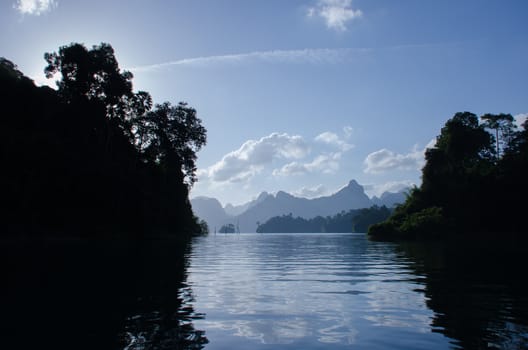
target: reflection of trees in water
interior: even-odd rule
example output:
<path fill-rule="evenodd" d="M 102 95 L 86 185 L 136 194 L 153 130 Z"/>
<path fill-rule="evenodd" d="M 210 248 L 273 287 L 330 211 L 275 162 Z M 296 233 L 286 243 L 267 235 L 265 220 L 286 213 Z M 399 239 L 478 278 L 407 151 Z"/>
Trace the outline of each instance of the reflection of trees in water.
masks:
<path fill-rule="evenodd" d="M 528 295 L 524 277 L 524 259 L 528 250 L 517 245 L 500 242 L 459 242 L 440 243 L 436 242 L 399 244 L 399 248 L 414 262 L 413 266 L 417 274 L 424 276 L 425 294 L 428 299 L 427 304 L 435 313 L 431 326 L 436 331 L 456 340 L 456 345 L 466 349 L 485 349 L 489 348 L 512 349 L 528 349 Z"/>
<path fill-rule="evenodd" d="M 203 318 L 204 315 L 195 313 L 193 306 L 194 299 L 191 287 L 185 284 L 188 261 L 185 257 L 189 255 L 191 247 L 187 243 L 183 244 L 177 241 L 151 241 L 136 252 L 136 273 L 133 286 L 136 299 L 128 308 L 127 315 L 123 329 L 119 336 L 122 348 L 127 350 L 182 349 L 202 349 L 207 342 L 204 331 L 194 329 L 193 320 Z"/>
<path fill-rule="evenodd" d="M 194 329 L 192 320 L 204 316 L 195 314 L 192 307 L 192 294 L 190 288 L 184 286 L 186 266 L 185 255 L 190 248 L 185 240 L 168 239 L 146 241 L 112 240 L 67 240 L 3 241 L 0 247 L 0 273 L 3 282 L 0 291 L 0 326 L 2 337 L 2 348 L 11 349 L 129 349 L 201 349 L 207 341 L 203 332 Z"/>
<path fill-rule="evenodd" d="M 124 349 L 129 350 L 172 349 L 202 349 L 208 341 L 205 336 L 205 332 L 194 328 L 193 320 L 202 318 L 205 316 L 195 313 L 192 305 L 193 299 L 191 287 L 187 286 L 181 288 L 177 300 L 178 306 L 176 310 L 172 309 L 163 309 L 162 304 L 168 305 L 160 300 L 149 300 L 145 306 L 152 308 L 156 306 L 161 306 L 160 311 L 146 311 L 129 317 L 126 321 L 125 330 L 120 336 Z"/>

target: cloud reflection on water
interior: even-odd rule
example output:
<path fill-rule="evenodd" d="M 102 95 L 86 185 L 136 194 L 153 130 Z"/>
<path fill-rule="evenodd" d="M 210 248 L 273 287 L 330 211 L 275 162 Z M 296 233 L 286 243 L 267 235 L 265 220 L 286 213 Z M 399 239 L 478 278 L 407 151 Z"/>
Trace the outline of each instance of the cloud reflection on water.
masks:
<path fill-rule="evenodd" d="M 249 341 L 267 345 L 277 344 L 318 348 L 327 344 L 343 347 L 358 343 L 358 339 L 376 329 L 403 328 L 419 334 L 429 331 L 433 313 L 426 307 L 426 297 L 419 291 L 423 286 L 417 276 L 412 274 L 406 261 L 397 256 L 390 247 L 361 239 L 356 242 L 353 235 L 329 235 L 325 237 L 313 235 L 285 236 L 241 235 L 236 237 L 206 237 L 196 244 L 191 259 L 189 280 L 193 283 L 198 311 L 206 313 L 206 319 L 197 321 L 197 327 L 206 330 L 213 347 L 228 338 L 236 344 L 236 337 L 245 344 Z M 215 340 L 215 335 L 224 340 Z"/>

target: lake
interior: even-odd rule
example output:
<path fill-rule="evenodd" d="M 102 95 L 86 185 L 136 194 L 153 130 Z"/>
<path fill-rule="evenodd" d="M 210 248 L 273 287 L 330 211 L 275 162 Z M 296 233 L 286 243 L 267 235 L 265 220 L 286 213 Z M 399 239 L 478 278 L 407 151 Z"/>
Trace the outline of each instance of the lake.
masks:
<path fill-rule="evenodd" d="M 528 296 L 524 273 L 526 256 L 518 246 L 491 242 L 478 244 L 455 242 L 449 244 L 435 243 L 396 244 L 370 241 L 363 234 L 305 234 L 291 235 L 271 234 L 219 235 L 196 238 L 189 259 L 187 282 L 194 295 L 193 308 L 205 318 L 194 321 L 194 328 L 204 330 L 208 341 L 206 349 L 420 349 L 476 348 L 519 349 L 528 348 Z"/>
<path fill-rule="evenodd" d="M 116 240 L 4 240 L 0 246 L 0 270 L 2 278 L 0 293 L 0 332 L 2 343 L 10 349 L 112 349 L 135 350 L 167 349 L 413 349 L 528 349 L 528 290 L 525 271 L 528 254 L 524 243 L 497 240 L 414 243 L 372 242 L 363 234 L 218 234 L 194 239 L 191 245 L 172 239 L 138 241 Z"/>

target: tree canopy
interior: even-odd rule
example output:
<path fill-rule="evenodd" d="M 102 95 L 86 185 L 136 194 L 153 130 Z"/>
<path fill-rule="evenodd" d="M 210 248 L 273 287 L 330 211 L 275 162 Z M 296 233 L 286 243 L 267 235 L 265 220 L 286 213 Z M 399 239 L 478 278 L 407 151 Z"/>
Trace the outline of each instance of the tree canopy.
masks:
<path fill-rule="evenodd" d="M 199 232 L 202 228 L 193 214 L 188 198 L 188 190 L 196 180 L 196 154 L 206 143 L 206 131 L 195 109 L 182 102 L 174 106 L 166 102 L 154 106 L 150 94 L 143 91 L 133 92 L 132 73 L 120 69 L 112 47 L 104 42 L 89 49 L 82 44 L 72 43 L 44 56 L 47 63 L 44 71 L 49 78 L 58 75 L 57 90 L 37 86 L 18 70 L 15 64 L 4 58 L 0 58 L 0 98 L 4 107 L 1 122 L 6 135 L 1 141 L 1 160 L 7 169 L 1 174 L 5 190 L 5 201 L 10 204 L 6 219 L 1 222 L 4 233 L 44 234 L 48 231 L 56 234 L 108 232 L 144 234 L 148 232 Z"/>
<path fill-rule="evenodd" d="M 425 155 L 426 163 L 422 171 L 422 185 L 411 192 L 405 203 L 397 207 L 393 215 L 386 221 L 372 227 L 368 232 L 374 236 L 415 237 L 447 236 L 454 234 L 518 234 L 526 231 L 526 224 L 523 219 L 524 210 L 520 202 L 526 199 L 528 195 L 526 180 L 528 173 L 527 121 L 523 125 L 523 130 L 517 131 L 510 114 L 486 114 L 481 117 L 482 124 L 474 113 L 462 112 L 454 115 L 443 127 L 434 147 L 427 150 Z"/>
<path fill-rule="evenodd" d="M 83 96 L 90 99 L 99 99 L 111 108 L 123 101 L 121 99 L 132 96 L 132 73 L 127 71 L 121 72 L 112 47 L 106 43 L 94 46 L 89 51 L 83 44 L 73 43 L 69 45 L 60 47 L 58 52 L 45 53 L 44 58 L 48 64 L 44 70 L 46 77 L 51 78 L 58 72 L 61 76 L 61 80 L 57 84 L 61 95 L 68 101 L 73 101 Z"/>
<path fill-rule="evenodd" d="M 185 103 L 181 102 L 176 106 L 172 106 L 169 102 L 165 102 L 156 106 L 154 110 L 146 112 L 143 117 L 137 119 L 136 139 L 139 140 L 138 146 L 146 161 L 158 162 L 169 161 L 172 159 L 179 161 L 189 184 L 192 185 L 196 180 L 196 153 L 206 142 L 206 130 L 201 124 L 201 120 L 197 117 L 195 109 L 190 107 Z"/>
<path fill-rule="evenodd" d="M 503 152 L 507 150 L 515 134 L 516 125 L 514 123 L 514 117 L 510 114 L 484 114 L 481 118 L 484 122 L 484 127 L 491 129 L 495 131 L 495 135 L 496 155 L 497 159 L 500 159 L 501 155 L 501 147 L 503 150 Z"/>

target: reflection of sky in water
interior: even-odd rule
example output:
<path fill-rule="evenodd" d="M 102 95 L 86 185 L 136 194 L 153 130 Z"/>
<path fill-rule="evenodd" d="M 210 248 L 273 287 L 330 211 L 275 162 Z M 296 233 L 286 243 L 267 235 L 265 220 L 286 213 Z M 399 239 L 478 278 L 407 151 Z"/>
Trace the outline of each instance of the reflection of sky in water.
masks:
<path fill-rule="evenodd" d="M 353 235 L 219 235 L 201 238 L 195 242 L 190 264 L 188 281 L 192 286 L 196 300 L 194 305 L 197 312 L 205 313 L 205 319 L 196 321 L 195 328 L 205 330 L 210 343 L 205 348 L 241 348 L 281 344 L 281 348 L 301 346 L 306 349 L 346 347 L 352 344 L 359 346 L 380 346 L 381 338 L 388 339 L 396 335 L 402 348 L 413 348 L 418 344 L 432 348 L 448 348 L 448 340 L 429 330 L 433 313 L 426 307 L 423 293 L 415 291 L 423 288 L 407 266 L 405 260 L 397 255 L 390 244 L 370 242 L 361 236 Z"/>

